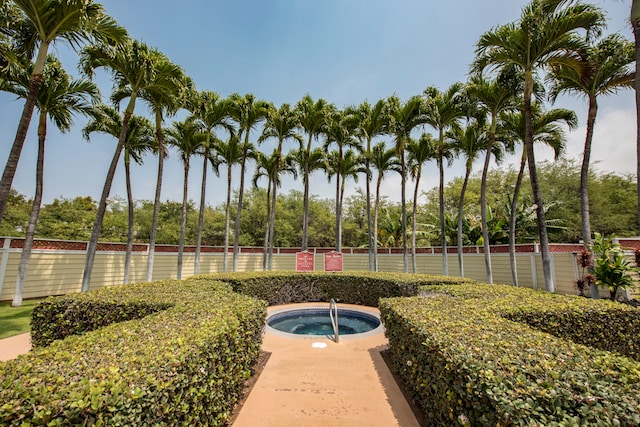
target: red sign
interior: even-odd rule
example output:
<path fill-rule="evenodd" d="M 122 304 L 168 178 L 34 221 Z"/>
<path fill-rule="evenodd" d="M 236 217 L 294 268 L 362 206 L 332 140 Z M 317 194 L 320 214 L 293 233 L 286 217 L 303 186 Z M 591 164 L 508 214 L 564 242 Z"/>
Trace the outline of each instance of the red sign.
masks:
<path fill-rule="evenodd" d="M 315 258 L 314 254 L 307 251 L 303 251 L 305 252 L 300 252 L 296 253 L 296 271 L 300 272 L 301 271 L 314 271 L 314 264 Z"/>
<path fill-rule="evenodd" d="M 343 272 L 343 254 L 333 251 L 324 254 L 324 272 Z"/>

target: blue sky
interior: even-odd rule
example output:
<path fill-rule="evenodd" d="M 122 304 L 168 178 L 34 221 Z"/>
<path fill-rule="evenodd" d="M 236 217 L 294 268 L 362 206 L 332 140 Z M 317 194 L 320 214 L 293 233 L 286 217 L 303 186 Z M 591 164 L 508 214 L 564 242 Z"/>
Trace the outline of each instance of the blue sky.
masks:
<path fill-rule="evenodd" d="M 314 99 L 324 98 L 340 107 L 397 95 L 403 99 L 419 94 L 430 85 L 445 89 L 455 81 L 466 81 L 476 42 L 481 34 L 495 26 L 517 19 L 525 0 L 452 0 L 444 2 L 421 0 L 225 0 L 137 0 L 133 1 L 103 0 L 106 10 L 136 38 L 158 49 L 184 68 L 200 90 L 214 90 L 224 97 L 234 92 L 249 93 L 278 105 L 285 102 L 294 104 L 308 92 Z M 81 129 L 87 120 L 79 116 L 72 132 L 62 135 L 50 124 L 45 165 L 45 204 L 58 197 L 90 196 L 99 198 L 115 144 L 113 139 L 95 134 L 89 143 L 82 138 Z M 635 171 L 635 111 L 632 91 L 601 99 L 593 158 L 599 171 L 617 170 L 626 173 Z M 0 163 L 5 164 L 23 105 L 11 95 L 0 92 Z M 14 188 L 29 196 L 33 195 L 37 132 L 31 127 L 14 182 Z M 605 33 L 619 32 L 632 39 L 628 18 L 630 0 L 607 0 L 598 3 L 607 13 L 609 24 Z M 134 199 L 153 199 L 157 159 L 148 156 L 143 166 L 133 166 Z M 561 97 L 555 105 L 577 110 L 581 127 L 569 135 L 568 155 L 579 159 L 584 138 L 586 107 L 581 99 Z M 166 166 L 162 198 L 178 201 L 182 199 L 182 167 L 175 153 L 171 153 Z M 223 202 L 225 187 L 220 179 L 210 176 L 206 202 L 215 205 Z M 322 197 L 333 197 L 334 188 L 322 174 L 312 176 L 311 192 Z M 77 56 L 62 44 L 54 48 L 70 73 L 76 76 Z M 198 201 L 201 175 L 200 162 L 195 161 L 190 173 L 189 198 Z M 435 165 L 428 162 L 421 186 L 425 190 L 438 185 Z M 124 170 L 120 164 L 110 195 L 125 197 Z M 398 200 L 399 179 L 392 177 L 385 181 L 383 192 L 393 200 Z M 110 94 L 111 83 L 105 74 L 99 72 L 97 79 L 105 98 Z M 464 162 L 458 159 L 446 173 L 447 179 L 462 175 Z M 293 180 L 284 183 L 283 190 L 302 189 L 302 182 Z M 136 114 L 150 115 L 143 103 L 138 103 Z M 539 159 L 550 158 L 551 152 L 539 150 Z M 349 193 L 362 184 L 349 184 Z M 268 142 L 263 150 L 272 151 Z"/>

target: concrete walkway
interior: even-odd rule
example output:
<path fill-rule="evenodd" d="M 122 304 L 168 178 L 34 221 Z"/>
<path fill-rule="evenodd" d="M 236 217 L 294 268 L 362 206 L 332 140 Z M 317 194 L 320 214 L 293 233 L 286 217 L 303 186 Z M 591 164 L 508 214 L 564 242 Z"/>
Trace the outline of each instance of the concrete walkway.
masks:
<path fill-rule="evenodd" d="M 262 350 L 272 354 L 234 422 L 232 427 L 279 427 L 289 425 L 299 427 L 383 426 L 418 427 L 420 426 L 382 357 L 379 352 L 387 348 L 387 341 L 383 333 L 361 338 L 342 338 L 338 344 L 325 337 L 306 338 L 293 338 L 281 336 L 268 332 L 263 337 Z M 0 360 L 9 360 L 29 351 L 31 347 L 29 333 L 0 340 Z M 287 306 L 269 307 L 269 313 Z M 373 308 L 366 308 L 373 313 L 379 313 Z M 327 344 L 320 349 L 318 343 Z M 319 306 L 310 302 L 307 306 Z M 345 309 L 350 306 L 341 304 Z"/>

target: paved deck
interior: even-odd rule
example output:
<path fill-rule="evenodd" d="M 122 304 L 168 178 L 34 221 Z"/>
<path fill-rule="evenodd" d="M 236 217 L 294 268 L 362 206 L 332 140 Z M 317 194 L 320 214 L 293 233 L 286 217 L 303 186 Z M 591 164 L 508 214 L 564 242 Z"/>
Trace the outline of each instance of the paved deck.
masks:
<path fill-rule="evenodd" d="M 388 345 L 383 333 L 361 338 L 343 338 L 338 344 L 327 338 L 291 338 L 266 332 L 261 349 L 272 354 L 232 427 L 277 427 L 289 425 L 298 427 L 345 426 L 381 426 L 420 427 L 418 422 L 380 354 Z M 0 341 L 0 360 L 8 360 L 30 349 L 29 334 L 24 334 Z M 312 343 L 326 343 L 325 348 L 313 348 Z M 282 307 L 269 307 L 270 312 Z M 367 310 L 377 312 L 376 308 Z"/>

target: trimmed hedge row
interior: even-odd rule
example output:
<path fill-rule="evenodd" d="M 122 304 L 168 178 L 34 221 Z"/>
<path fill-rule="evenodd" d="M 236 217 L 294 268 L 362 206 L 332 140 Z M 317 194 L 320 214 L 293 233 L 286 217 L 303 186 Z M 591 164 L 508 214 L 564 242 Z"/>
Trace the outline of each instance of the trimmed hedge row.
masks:
<path fill-rule="evenodd" d="M 243 384 L 250 374 L 251 365 L 260 351 L 261 335 L 266 315 L 266 303 L 234 292 L 225 284 L 208 279 L 182 280 L 130 285 L 60 298 L 50 299 L 38 312 L 34 326 L 42 329 L 41 336 L 49 340 L 57 327 L 69 328 L 77 315 L 83 325 L 74 331 L 85 334 L 54 341 L 48 347 L 38 348 L 15 360 L 0 364 L 0 425 L 226 425 L 234 405 L 241 393 Z M 143 318 L 113 324 L 91 331 L 102 324 L 139 316 L 145 311 L 158 311 Z M 98 321 L 86 321 L 92 317 L 91 311 L 83 312 L 82 307 L 97 311 Z M 43 327 L 46 320 L 55 323 L 53 327 Z"/>
<path fill-rule="evenodd" d="M 323 301 L 328 302 L 333 298 L 338 302 L 377 307 L 380 298 L 400 296 L 411 296 L 417 294 L 421 286 L 469 283 L 476 283 L 472 280 L 454 277 L 413 274 L 378 273 L 362 272 L 334 273 L 309 273 L 277 272 L 255 273 L 240 273 L 219 274 L 199 277 L 212 277 L 218 280 L 229 283 L 233 287 L 234 291 L 268 301 L 269 305 L 279 305 L 293 303 Z"/>
<path fill-rule="evenodd" d="M 620 312 L 619 320 L 634 315 L 625 307 L 608 302 L 568 297 L 498 285 L 476 284 L 432 287 L 429 296 L 421 297 L 383 299 L 379 305 L 389 341 L 394 368 L 411 387 L 426 416 L 428 425 L 612 425 L 640 426 L 640 363 L 635 360 L 557 337 L 509 319 L 524 320 L 522 313 L 543 318 L 557 307 L 560 313 L 575 309 L 577 320 L 582 312 L 585 331 L 594 332 L 588 327 L 599 314 Z M 611 338 L 604 332 L 591 341 L 606 341 Z M 580 330 L 581 324 L 576 320 L 572 327 Z M 555 319 L 545 323 L 552 330 Z M 590 307 L 590 314 L 585 315 L 585 307 Z"/>

